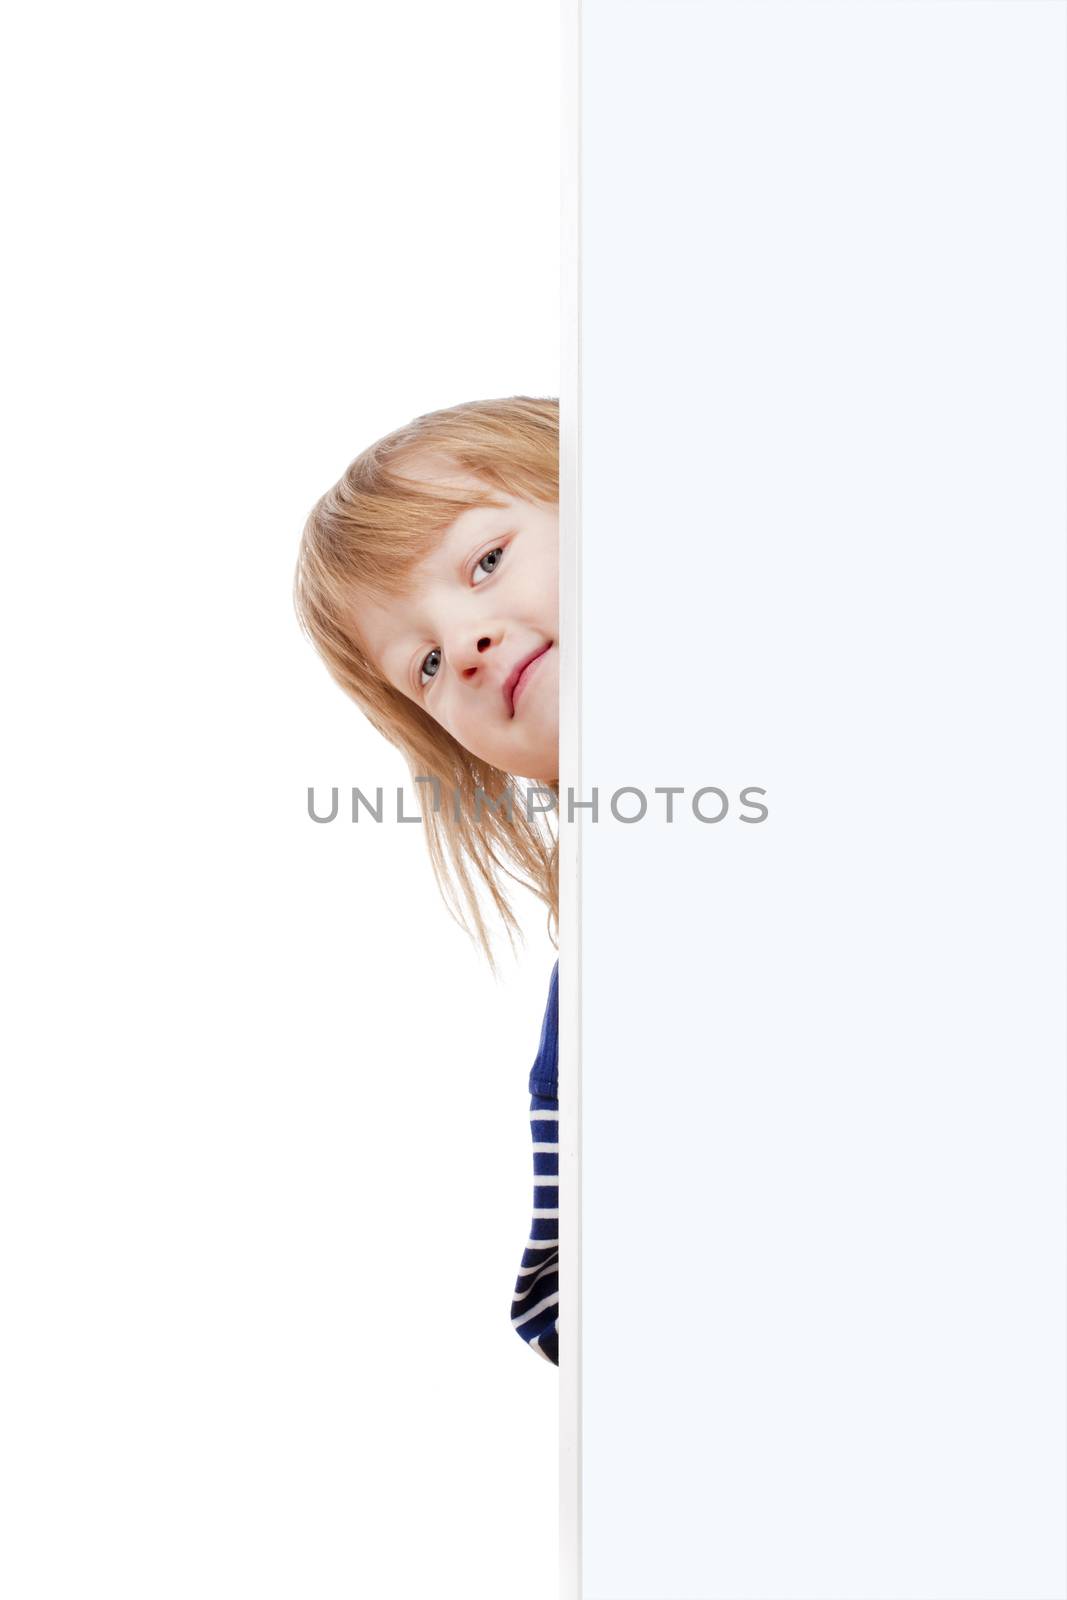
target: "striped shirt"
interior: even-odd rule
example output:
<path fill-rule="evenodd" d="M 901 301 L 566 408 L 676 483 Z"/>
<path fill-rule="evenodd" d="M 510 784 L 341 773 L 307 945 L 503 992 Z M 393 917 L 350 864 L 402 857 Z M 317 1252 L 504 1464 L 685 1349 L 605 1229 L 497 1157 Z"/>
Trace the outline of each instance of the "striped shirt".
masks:
<path fill-rule="evenodd" d="M 530 1117 L 533 1152 L 533 1210 L 531 1226 L 512 1297 L 511 1322 L 518 1334 L 543 1358 L 558 1367 L 558 1183 L 558 958 L 553 967 L 538 1052 L 529 1076 Z"/>

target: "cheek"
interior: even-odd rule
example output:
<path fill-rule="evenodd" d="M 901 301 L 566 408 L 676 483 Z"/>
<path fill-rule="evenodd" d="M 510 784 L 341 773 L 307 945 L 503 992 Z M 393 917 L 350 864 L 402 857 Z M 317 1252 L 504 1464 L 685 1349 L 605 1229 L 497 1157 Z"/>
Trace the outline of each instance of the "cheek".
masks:
<path fill-rule="evenodd" d="M 559 577 L 558 564 L 553 563 L 545 574 L 542 592 L 544 606 L 551 616 L 558 619 L 559 607 Z"/>
<path fill-rule="evenodd" d="M 438 697 L 431 713 L 440 726 L 460 743 L 464 745 L 466 735 L 472 732 L 475 723 L 468 709 L 447 694 L 443 694 Z"/>
<path fill-rule="evenodd" d="M 460 711 L 449 720 L 449 730 L 458 741 L 467 748 L 471 747 L 472 741 L 477 742 L 479 734 L 484 734 L 485 726 L 484 721 L 468 709 L 466 712 Z"/>

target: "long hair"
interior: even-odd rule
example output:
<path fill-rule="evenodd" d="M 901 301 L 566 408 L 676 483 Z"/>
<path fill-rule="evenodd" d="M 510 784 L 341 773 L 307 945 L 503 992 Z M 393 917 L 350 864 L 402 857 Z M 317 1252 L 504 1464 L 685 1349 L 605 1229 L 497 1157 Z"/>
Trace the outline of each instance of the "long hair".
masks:
<path fill-rule="evenodd" d="M 294 585 L 296 616 L 337 683 L 354 700 L 374 727 L 403 754 L 413 775 L 439 779 L 442 805 L 433 806 L 432 785 L 416 784 L 430 858 L 441 894 L 453 919 L 477 941 L 495 973 L 497 963 L 477 892 L 480 884 L 501 917 L 514 951 L 518 925 L 502 880 L 507 877 L 531 891 L 546 905 L 548 934 L 558 947 L 558 834 L 516 802 L 514 777 L 468 752 L 423 709 L 384 678 L 352 635 L 351 606 L 356 593 L 402 594 L 412 570 L 435 547 L 444 529 L 464 510 L 477 505 L 501 505 L 500 492 L 543 504 L 558 502 L 558 400 L 519 396 L 461 404 L 419 416 L 366 448 L 313 507 L 302 532 Z M 426 450 L 442 456 L 486 485 L 483 491 L 419 483 L 398 474 L 408 456 Z M 478 789 L 503 805 L 475 804 Z"/>

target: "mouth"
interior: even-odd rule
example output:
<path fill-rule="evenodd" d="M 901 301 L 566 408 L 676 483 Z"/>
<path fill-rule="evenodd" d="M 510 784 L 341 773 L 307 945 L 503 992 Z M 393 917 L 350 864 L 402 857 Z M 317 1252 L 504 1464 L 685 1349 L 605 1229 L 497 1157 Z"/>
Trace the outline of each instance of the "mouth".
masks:
<path fill-rule="evenodd" d="M 532 653 L 518 663 L 509 676 L 502 688 L 509 715 L 513 717 L 516 697 L 520 689 L 524 687 L 530 670 L 534 665 L 551 647 L 553 641 L 549 642 Z"/>

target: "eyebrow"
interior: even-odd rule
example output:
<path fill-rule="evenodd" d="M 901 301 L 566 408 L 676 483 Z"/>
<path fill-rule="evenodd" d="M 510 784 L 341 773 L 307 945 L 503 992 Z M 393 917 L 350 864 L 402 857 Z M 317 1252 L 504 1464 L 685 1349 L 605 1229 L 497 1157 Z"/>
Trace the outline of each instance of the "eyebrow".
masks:
<path fill-rule="evenodd" d="M 387 678 L 393 686 L 402 692 L 409 693 L 413 691 L 414 687 L 409 675 L 403 670 L 403 666 L 399 661 L 400 642 L 396 642 L 383 656 L 381 662 L 383 670 L 389 665 L 388 656 L 398 656 L 398 668 L 395 673 L 395 678 L 386 673 Z"/>
<path fill-rule="evenodd" d="M 405 687 L 409 686 L 406 680 L 405 674 L 400 663 L 401 653 L 403 647 L 401 637 L 395 634 L 391 634 L 377 659 L 376 665 L 389 682 L 393 682 L 392 672 L 395 671 L 396 677 Z M 397 669 L 393 667 L 393 657 L 397 658 Z M 394 682 L 394 687 L 400 686 Z"/>

